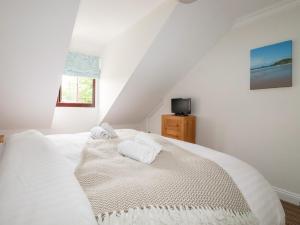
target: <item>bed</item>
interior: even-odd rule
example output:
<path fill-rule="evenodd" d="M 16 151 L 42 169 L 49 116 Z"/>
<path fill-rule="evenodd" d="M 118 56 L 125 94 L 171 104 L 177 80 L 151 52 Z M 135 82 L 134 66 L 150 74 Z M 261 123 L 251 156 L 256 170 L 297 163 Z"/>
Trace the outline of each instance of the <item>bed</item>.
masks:
<path fill-rule="evenodd" d="M 26 174 L 31 182 L 32 177 L 36 176 L 40 179 L 37 183 L 37 179 L 32 180 L 38 184 L 33 189 L 23 185 L 29 182 L 24 179 L 20 181 L 20 177 L 14 177 L 15 174 L 28 171 L 32 172 L 32 166 L 30 170 L 25 165 L 21 168 L 16 166 L 12 166 L 10 160 L 18 161 L 20 166 L 24 160 L 29 157 L 26 153 L 20 156 L 18 150 L 32 145 L 32 141 L 24 142 L 24 137 L 17 137 L 9 142 L 17 143 L 9 148 L 10 152 L 5 149 L 0 166 L 1 175 L 0 180 L 0 224 L 28 224 L 32 225 L 39 224 L 97 224 L 95 220 L 90 204 L 73 174 L 80 161 L 80 157 L 87 141 L 89 140 L 90 132 L 84 132 L 86 133 L 49 135 L 45 138 L 52 143 L 40 143 L 40 145 L 35 144 L 34 151 L 36 154 L 40 148 L 51 145 L 47 157 L 37 154 L 38 161 L 34 168 L 43 168 L 31 175 Z M 197 155 L 212 161 L 224 169 L 232 179 L 239 189 L 247 202 L 251 210 L 261 225 L 284 225 L 285 222 L 283 209 L 277 196 L 262 175 L 249 165 L 229 155 L 198 145 L 172 139 L 166 138 L 166 140 L 190 153 Z M 121 135 L 133 133 L 133 130 L 121 129 L 116 132 Z M 52 151 L 56 151 L 57 155 L 53 156 L 58 163 L 50 165 L 49 160 L 52 156 Z M 33 202 L 37 205 L 28 207 L 28 202 L 32 202 L 32 199 L 39 199 Z M 18 184 L 13 189 L 8 184 L 10 181 Z M 42 195 L 45 190 L 50 195 L 46 197 Z M 17 152 L 17 160 L 12 155 Z M 66 197 L 68 201 L 62 200 L 62 196 Z M 60 196 L 60 200 L 52 200 Z M 18 202 L 13 201 L 17 196 Z M 35 189 L 39 184 L 38 192 Z M 60 173 L 59 178 L 55 172 Z M 47 210 L 41 210 L 41 208 L 47 208 Z M 58 155 L 63 156 L 61 160 Z M 53 168 L 50 172 L 49 168 Z M 48 185 L 55 183 L 56 185 Z"/>

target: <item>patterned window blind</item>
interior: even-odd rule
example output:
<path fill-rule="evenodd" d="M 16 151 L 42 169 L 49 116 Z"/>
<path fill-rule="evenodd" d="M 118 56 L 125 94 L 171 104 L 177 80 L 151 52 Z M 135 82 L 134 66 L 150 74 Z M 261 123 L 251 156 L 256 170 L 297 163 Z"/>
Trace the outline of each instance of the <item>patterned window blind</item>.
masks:
<path fill-rule="evenodd" d="M 67 55 L 65 63 L 64 71 L 64 75 L 75 76 L 98 78 L 100 77 L 99 58 L 100 57 L 87 55 L 75 52 L 69 52 Z"/>

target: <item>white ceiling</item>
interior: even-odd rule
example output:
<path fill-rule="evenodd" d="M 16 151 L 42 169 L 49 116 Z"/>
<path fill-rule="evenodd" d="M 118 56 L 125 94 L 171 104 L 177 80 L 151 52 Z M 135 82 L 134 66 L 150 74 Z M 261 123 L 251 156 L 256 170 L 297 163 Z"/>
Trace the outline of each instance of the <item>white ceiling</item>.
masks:
<path fill-rule="evenodd" d="M 100 55 L 106 43 L 113 39 L 116 36 L 126 30 L 152 11 L 166 0 L 81 0 L 79 9 L 74 29 L 70 49 L 96 55 Z"/>
<path fill-rule="evenodd" d="M 77 17 L 70 46 L 71 50 L 94 55 L 103 55 L 103 51 L 107 43 L 119 34 L 125 31 L 136 23 L 156 8 L 165 1 L 177 1 L 175 0 L 81 0 L 81 1 Z M 233 2 L 227 1 L 231 8 L 228 11 L 237 12 L 243 8 L 242 12 L 236 16 L 239 17 L 258 9 L 263 8 L 276 2 L 281 1 L 279 0 L 242 0 L 236 4 L 230 4 Z M 293 1 L 291 0 L 282 0 L 283 1 Z"/>

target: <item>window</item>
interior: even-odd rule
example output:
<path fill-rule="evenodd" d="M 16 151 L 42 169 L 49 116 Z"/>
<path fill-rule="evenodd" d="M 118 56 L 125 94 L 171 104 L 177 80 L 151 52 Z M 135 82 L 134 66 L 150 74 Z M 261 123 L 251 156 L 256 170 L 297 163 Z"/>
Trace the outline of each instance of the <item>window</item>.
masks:
<path fill-rule="evenodd" d="M 96 81 L 95 79 L 90 77 L 72 76 L 64 75 L 62 78 L 62 84 L 60 88 L 56 106 L 65 107 L 95 107 L 95 85 Z"/>
<path fill-rule="evenodd" d="M 67 57 L 66 55 L 64 70 L 62 79 L 62 83 L 60 88 L 56 106 L 67 107 L 95 107 L 95 91 L 96 79 L 100 77 L 99 57 L 95 56 L 86 55 L 81 53 L 75 52 L 68 52 Z"/>

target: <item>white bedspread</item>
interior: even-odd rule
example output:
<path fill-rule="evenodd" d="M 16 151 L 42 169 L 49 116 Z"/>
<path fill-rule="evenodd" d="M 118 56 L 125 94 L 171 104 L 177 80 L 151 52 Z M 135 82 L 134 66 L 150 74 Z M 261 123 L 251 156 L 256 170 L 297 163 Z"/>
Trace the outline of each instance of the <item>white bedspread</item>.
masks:
<path fill-rule="evenodd" d="M 262 175 L 249 165 L 231 156 L 202 146 L 167 138 L 168 140 L 186 150 L 211 160 L 220 165 L 233 179 L 240 189 L 248 203 L 252 211 L 260 221 L 261 225 L 284 225 L 284 212 L 277 196 L 269 184 Z M 48 135 L 49 138 L 55 142 L 58 151 L 65 156 L 69 161 L 70 165 L 74 170 L 80 159 L 80 154 L 83 149 L 85 144 L 89 137 L 88 131 L 87 133 L 52 135 Z M 117 132 L 132 132 L 132 130 L 117 130 Z"/>

